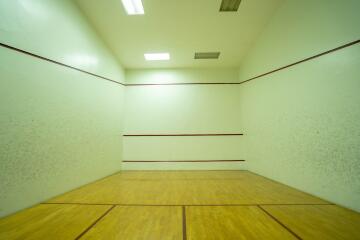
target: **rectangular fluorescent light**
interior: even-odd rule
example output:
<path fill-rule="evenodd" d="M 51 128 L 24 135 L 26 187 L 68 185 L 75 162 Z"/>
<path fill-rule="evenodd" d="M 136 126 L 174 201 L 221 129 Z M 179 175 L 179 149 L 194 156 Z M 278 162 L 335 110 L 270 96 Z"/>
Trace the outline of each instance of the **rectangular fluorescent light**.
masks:
<path fill-rule="evenodd" d="M 140 15 L 144 14 L 144 9 L 141 0 L 122 0 L 122 3 L 128 15 Z"/>
<path fill-rule="evenodd" d="M 144 56 L 147 61 L 151 61 L 164 60 L 169 60 L 170 58 L 170 54 L 168 53 L 145 53 Z"/>

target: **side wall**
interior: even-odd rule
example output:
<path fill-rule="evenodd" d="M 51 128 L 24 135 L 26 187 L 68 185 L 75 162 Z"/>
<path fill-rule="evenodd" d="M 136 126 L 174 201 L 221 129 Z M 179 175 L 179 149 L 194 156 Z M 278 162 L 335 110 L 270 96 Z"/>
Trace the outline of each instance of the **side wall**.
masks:
<path fill-rule="evenodd" d="M 7 215 L 113 173 L 120 170 L 122 153 L 122 127 L 124 92 L 123 86 L 94 76 L 0 46 L 0 129 L 0 216 Z M 86 21 L 71 1 L 37 0 L 6 0 L 0 2 L 0 42 L 9 45 L 100 75 L 119 81 L 123 81 L 123 72 L 106 48 L 87 24 Z"/>
<path fill-rule="evenodd" d="M 125 134 L 193 134 L 244 133 L 239 127 L 239 115 L 237 109 L 239 85 L 165 85 L 145 86 L 139 85 L 137 86 L 128 86 L 126 90 L 126 107 Z M 123 169 L 166 169 L 177 170 L 188 169 L 192 170 L 199 169 L 244 169 L 245 162 L 206 162 L 210 160 L 242 160 L 242 146 L 243 136 L 141 136 L 124 137 L 124 161 L 198 161 L 200 162 L 182 163 L 175 162 L 165 163 L 123 163 Z M 127 84 L 158 83 L 223 82 L 236 82 L 238 72 L 234 69 L 221 70 L 195 69 L 175 69 L 173 70 L 134 70 L 127 72 Z"/>
<path fill-rule="evenodd" d="M 244 157 L 249 160 L 249 170 L 347 207 L 360 211 L 360 91 L 360 43 L 333 52 L 245 83 L 241 85 L 239 106 L 241 119 L 241 126 L 248 135 L 245 139 L 247 152 Z M 359 11 L 360 1 L 331 1 L 327 0 L 311 1 L 292 1 L 288 0 L 279 10 L 263 33 L 240 70 L 240 80 L 242 81 L 353 41 L 360 39 L 360 29 L 353 26 L 360 21 Z"/>

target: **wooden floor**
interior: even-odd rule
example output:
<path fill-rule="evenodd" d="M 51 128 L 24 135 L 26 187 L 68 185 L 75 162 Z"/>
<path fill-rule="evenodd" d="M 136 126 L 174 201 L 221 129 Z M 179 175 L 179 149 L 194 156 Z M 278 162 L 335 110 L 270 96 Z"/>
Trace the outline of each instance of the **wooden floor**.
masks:
<path fill-rule="evenodd" d="M 70 192 L 39 205 L 0 220 L 0 239 L 123 239 L 127 240 L 138 239 L 150 240 L 177 239 L 181 240 L 262 239 L 360 239 L 360 214 L 343 208 L 302 192 L 246 171 L 127 171 L 109 177 Z"/>

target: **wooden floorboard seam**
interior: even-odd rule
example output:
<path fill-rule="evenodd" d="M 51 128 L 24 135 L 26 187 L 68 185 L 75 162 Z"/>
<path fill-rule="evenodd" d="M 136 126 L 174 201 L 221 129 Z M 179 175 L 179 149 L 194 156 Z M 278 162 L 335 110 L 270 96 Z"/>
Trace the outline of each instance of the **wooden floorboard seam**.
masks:
<path fill-rule="evenodd" d="M 76 240 L 80 239 L 82 237 L 93 227 L 102 219 L 113 209 L 117 206 L 116 205 L 112 205 L 112 207 L 111 207 L 103 214 L 96 220 L 87 228 L 77 237 L 74 239 Z"/>
<path fill-rule="evenodd" d="M 63 203 L 39 203 L 42 204 L 52 204 L 57 205 L 55 204 L 62 205 L 96 205 L 117 206 L 137 206 L 141 207 L 152 206 L 177 207 L 188 206 L 195 206 L 193 207 L 200 206 L 250 206 L 260 206 L 258 205 L 267 206 L 287 206 L 308 205 L 312 206 L 317 205 L 335 205 L 337 204 L 329 203 L 307 203 L 289 204 L 283 203 L 285 204 L 261 204 L 257 203 L 251 204 L 119 204 L 107 203 L 109 204 L 103 203 L 67 203 L 61 202 Z"/>
<path fill-rule="evenodd" d="M 46 203 L 39 203 L 42 204 L 50 204 L 57 205 L 55 204 L 64 205 L 72 205 L 70 204 L 75 205 L 99 205 L 103 206 L 101 205 L 110 206 L 118 206 L 118 205 L 120 206 L 121 204 L 114 204 L 108 203 L 110 204 L 96 203 L 69 203 L 71 202 L 67 203 L 63 203 L 65 202 L 59 203 L 54 203 L 50 202 L 48 203 L 44 202 Z"/>
<path fill-rule="evenodd" d="M 293 231 L 284 224 L 282 222 L 272 215 L 267 211 L 263 208 L 262 209 L 261 205 L 258 205 L 258 209 L 259 208 L 267 215 L 279 224 L 289 232 L 295 237 L 300 240 L 301 240 L 303 239 L 299 236 Z"/>
<path fill-rule="evenodd" d="M 186 206 L 182 206 L 182 226 L 183 236 L 183 240 L 187 240 L 187 235 L 186 220 Z"/>

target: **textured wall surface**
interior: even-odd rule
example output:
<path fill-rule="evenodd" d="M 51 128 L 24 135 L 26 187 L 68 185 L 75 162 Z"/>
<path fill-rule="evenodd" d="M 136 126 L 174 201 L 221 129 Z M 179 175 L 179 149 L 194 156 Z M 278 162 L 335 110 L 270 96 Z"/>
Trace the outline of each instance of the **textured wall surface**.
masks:
<path fill-rule="evenodd" d="M 235 85 L 173 85 L 171 86 L 134 86 L 126 88 L 126 107 L 125 130 L 126 134 L 193 134 L 222 133 L 243 133 L 239 126 L 239 112 L 237 108 L 239 97 L 239 87 Z M 242 146 L 243 136 L 222 136 L 208 137 L 195 137 L 124 137 L 124 160 L 237 160 L 242 159 Z M 123 164 L 124 169 L 244 169 L 245 163 L 235 163 L 166 163 L 152 164 L 130 163 Z M 207 82 L 207 78 L 212 75 L 225 77 L 217 81 L 234 81 L 238 76 L 232 70 L 228 73 L 222 70 L 217 73 L 216 70 L 199 72 L 177 70 L 173 72 L 167 70 L 167 76 L 171 76 L 172 82 L 184 82 L 184 76 L 188 76 L 196 82 Z M 149 81 L 146 77 L 149 73 L 149 79 L 156 83 L 156 70 L 146 71 L 141 70 L 137 73 L 133 70 L 131 79 L 135 82 Z M 158 74 L 160 75 L 164 72 L 160 70 Z"/>
<path fill-rule="evenodd" d="M 0 47 L 0 127 L 0 217 L 9 214 L 113 173 L 120 170 L 122 153 L 122 126 L 124 89 L 120 85 L 8 49 Z M 75 7 L 71 7 L 70 1 L 16 0 L 18 1 L 0 1 L 0 41 L 95 73 L 113 77 L 117 80 L 123 80 L 122 68 L 115 67 L 117 64 L 87 25 Z"/>
<path fill-rule="evenodd" d="M 0 0 L 0 42 L 52 59 L 90 72 L 110 78 L 117 81 L 123 81 L 123 71 L 111 53 L 104 45 L 87 21 L 87 20 L 81 13 L 72 0 Z"/>
<path fill-rule="evenodd" d="M 257 79 L 241 85 L 239 107 L 242 127 L 247 134 L 245 148 L 250 170 L 265 176 L 339 204 L 360 211 L 360 106 L 360 80 L 360 44 L 358 44 Z M 248 60 L 239 71 L 243 81 L 250 76 L 255 76 L 282 65 L 290 64 L 295 60 L 310 56 L 355 40 L 360 37 L 359 28 L 352 28 L 353 22 L 360 22 L 360 17 L 355 10 L 359 8 L 359 1 L 287 1 L 275 16 L 249 55 Z M 301 11 L 306 17 L 298 17 Z M 280 32 L 287 34 L 286 39 Z"/>
<path fill-rule="evenodd" d="M 253 48 L 247 55 L 246 59 L 242 64 L 240 69 L 239 80 L 242 81 L 258 75 L 309 57 L 358 39 L 360 38 L 360 28 L 354 27 L 354 23 L 358 23 L 360 19 L 358 12 L 360 8 L 360 1 L 356 0 L 346 0 L 342 1 L 332 0 L 304 0 L 300 1 L 290 0 L 286 0 L 277 11 L 272 18 L 263 32 L 254 44 Z"/>

